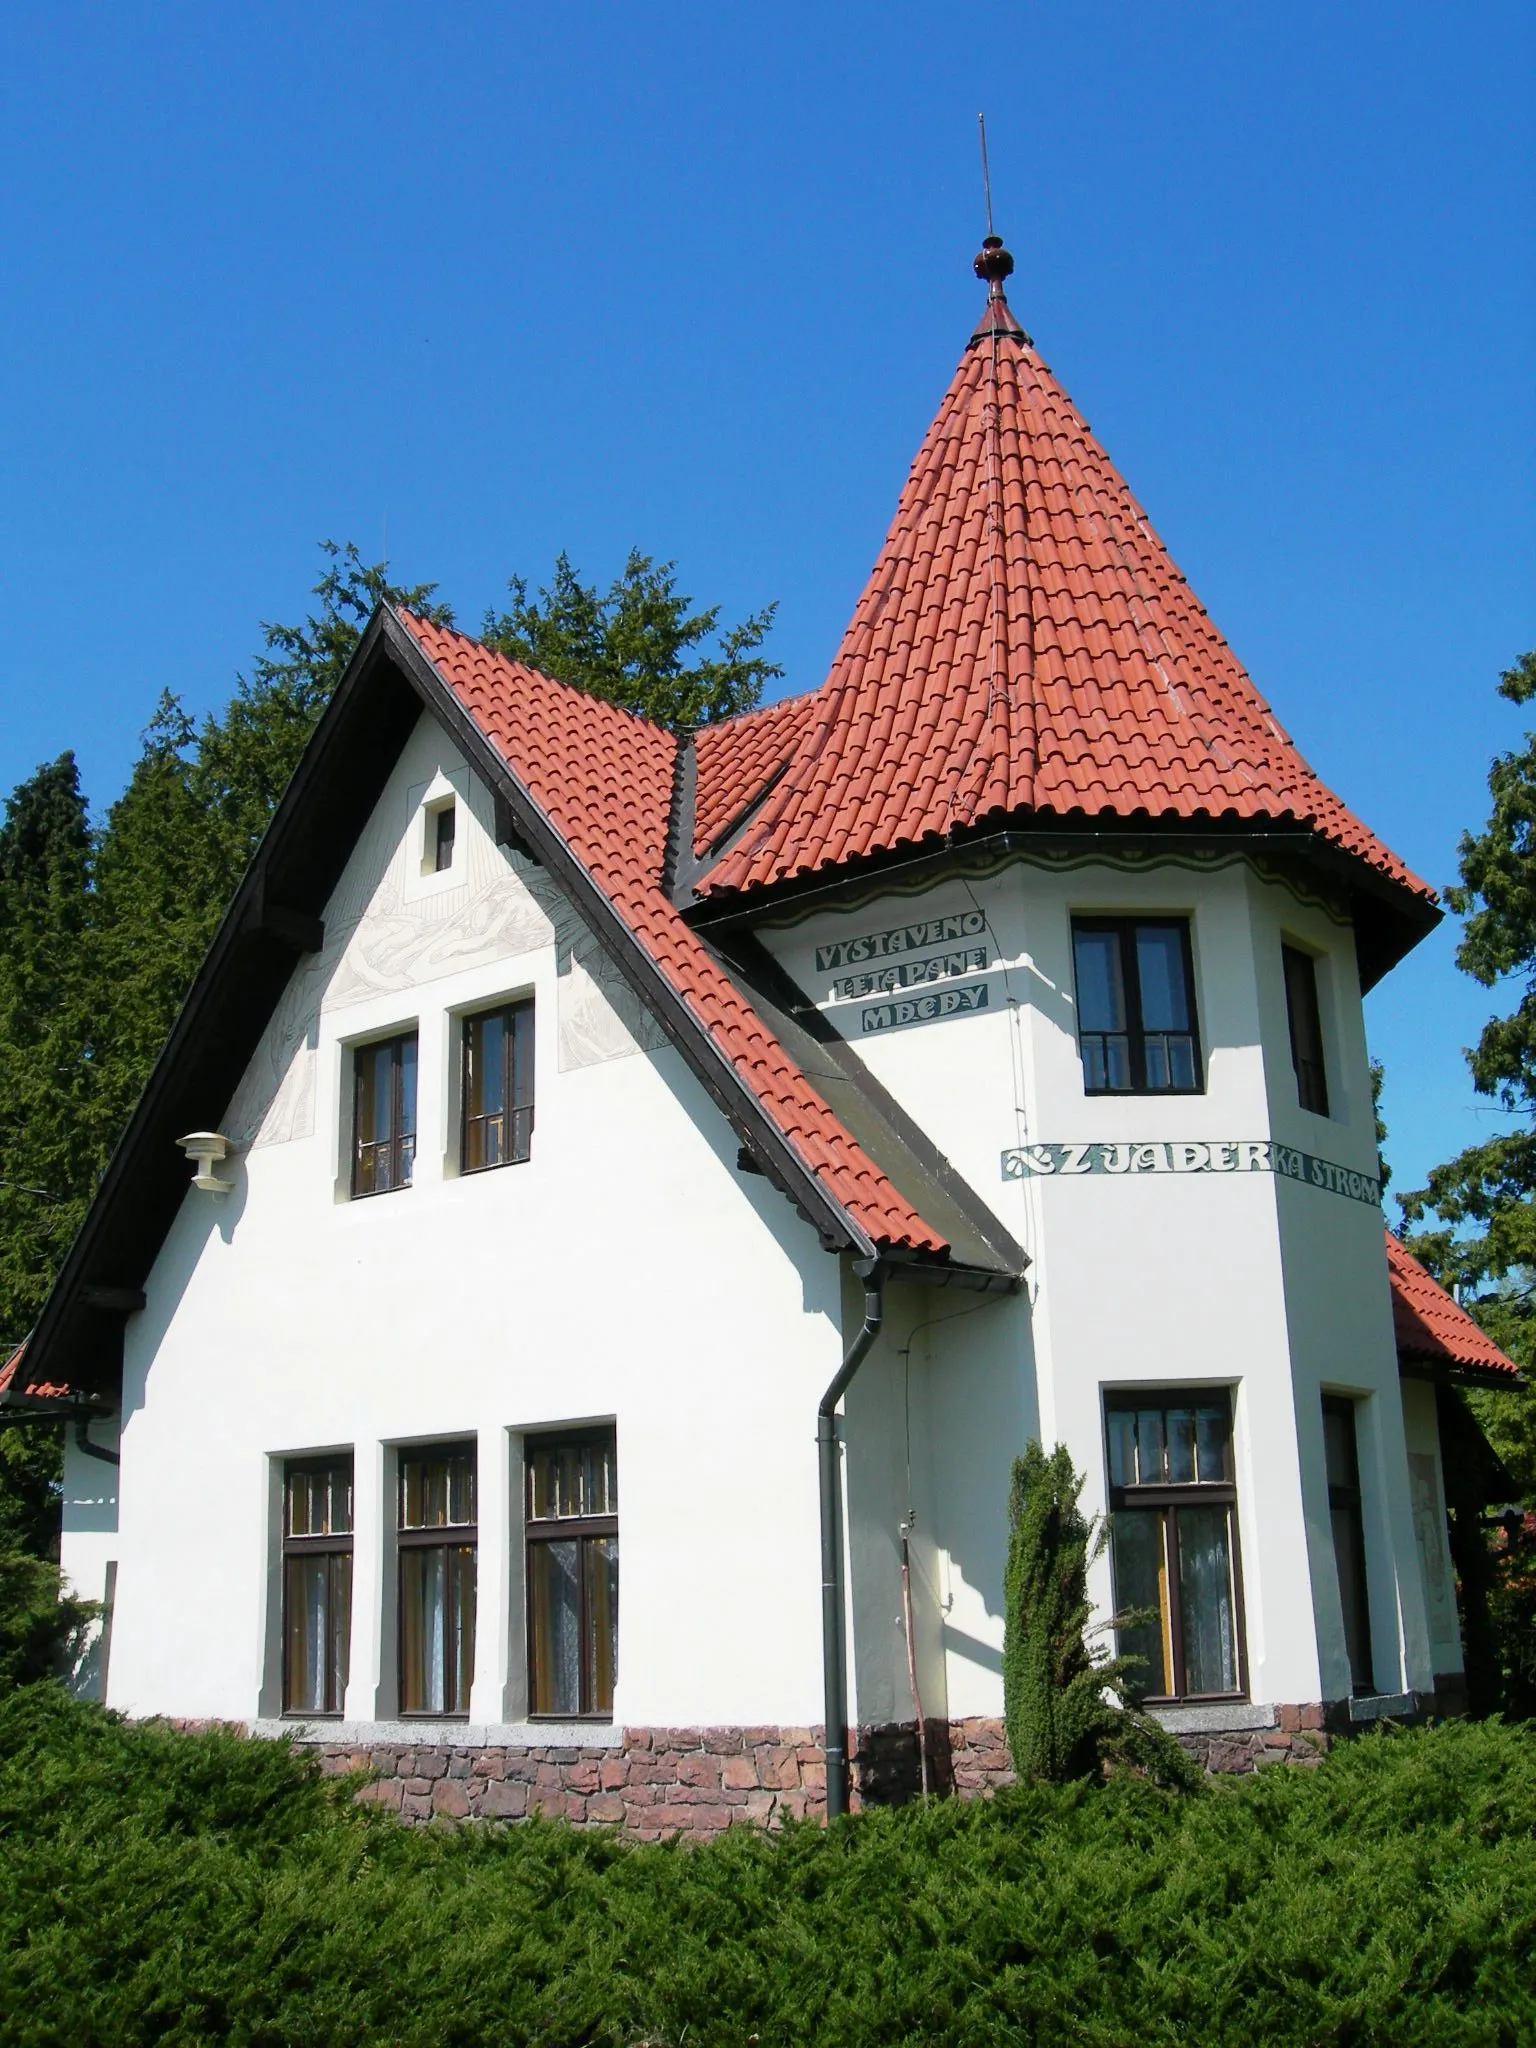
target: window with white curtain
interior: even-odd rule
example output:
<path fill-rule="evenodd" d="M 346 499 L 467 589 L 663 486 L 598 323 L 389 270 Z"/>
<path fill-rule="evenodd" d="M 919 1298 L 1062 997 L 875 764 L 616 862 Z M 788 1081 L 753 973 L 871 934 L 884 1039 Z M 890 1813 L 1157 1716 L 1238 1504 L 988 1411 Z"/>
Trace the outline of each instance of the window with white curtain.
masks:
<path fill-rule="evenodd" d="M 289 1461 L 284 1474 L 283 1568 L 283 1712 L 302 1715 L 340 1715 L 343 1710 L 349 1662 L 353 1548 L 353 1457 L 332 1455 L 322 1459 Z"/>
<path fill-rule="evenodd" d="M 473 1674 L 476 1608 L 476 1447 L 470 1443 L 401 1451 L 398 1482 L 399 1700 L 402 1715 L 467 1716 Z"/>

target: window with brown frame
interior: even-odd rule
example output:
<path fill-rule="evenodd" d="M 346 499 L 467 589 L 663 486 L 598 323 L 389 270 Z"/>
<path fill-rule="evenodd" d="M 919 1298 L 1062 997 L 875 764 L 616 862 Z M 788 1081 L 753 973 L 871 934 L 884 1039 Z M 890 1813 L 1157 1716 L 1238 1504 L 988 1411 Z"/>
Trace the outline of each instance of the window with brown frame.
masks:
<path fill-rule="evenodd" d="M 354 1058 L 353 1197 L 363 1197 L 408 1187 L 412 1180 L 416 1139 L 417 1035 L 413 1032 L 355 1049 Z"/>
<path fill-rule="evenodd" d="M 1322 1397 L 1327 1484 L 1334 1551 L 1353 1694 L 1361 1695 L 1375 1692 L 1356 1421 L 1356 1401 L 1343 1395 Z"/>
<path fill-rule="evenodd" d="M 1143 1659 L 1146 1697 L 1162 1701 L 1230 1698 L 1245 1692 L 1240 1565 L 1232 1453 L 1230 1397 L 1226 1390 L 1110 1392 L 1105 1399 L 1114 1598 L 1117 1614 L 1138 1616 L 1116 1629 L 1120 1652 Z"/>
<path fill-rule="evenodd" d="M 1182 918 L 1082 918 L 1072 923 L 1080 1050 L 1085 1091 L 1090 1094 L 1170 1094 L 1203 1092 L 1188 919 Z"/>
<path fill-rule="evenodd" d="M 1300 1106 L 1323 1117 L 1329 1114 L 1322 1027 L 1315 959 L 1292 945 L 1281 946 L 1291 1050 Z"/>
<path fill-rule="evenodd" d="M 340 1716 L 343 1710 L 349 1668 L 353 1545 L 353 1461 L 351 1456 L 331 1456 L 324 1459 L 291 1461 L 284 1473 L 283 1566 L 283 1712 L 289 1714 Z"/>
<path fill-rule="evenodd" d="M 472 1442 L 400 1452 L 398 1486 L 399 1646 L 399 1694 L 401 1715 L 464 1716 L 468 1711 L 473 1674 L 476 1615 L 476 1445 Z"/>
<path fill-rule="evenodd" d="M 463 1117 L 461 1171 L 466 1174 L 529 1160 L 534 1116 L 534 1004 L 529 998 L 464 1018 L 463 1030 L 462 1075 Z"/>
<path fill-rule="evenodd" d="M 615 1433 L 612 1428 L 528 1439 L 525 1450 L 529 1679 L 530 1713 L 535 1717 L 610 1718 L 612 1714 L 618 1639 L 618 1537 Z"/>

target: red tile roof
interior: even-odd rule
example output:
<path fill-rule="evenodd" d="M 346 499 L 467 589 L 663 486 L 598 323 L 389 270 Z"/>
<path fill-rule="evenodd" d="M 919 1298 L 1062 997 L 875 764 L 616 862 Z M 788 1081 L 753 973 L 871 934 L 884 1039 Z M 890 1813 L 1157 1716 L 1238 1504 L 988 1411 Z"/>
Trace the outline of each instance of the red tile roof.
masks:
<path fill-rule="evenodd" d="M 1519 1369 L 1426 1270 L 1390 1229 L 1386 1236 L 1395 1335 L 1400 1355 L 1428 1362 L 1516 1379 Z"/>
<path fill-rule="evenodd" d="M 951 830 L 1011 814 L 1296 821 L 1424 901 L 1434 894 L 1315 777 L 1196 598 L 1116 469 L 996 292 L 967 350 L 904 485 L 894 520 L 824 686 L 798 707 L 793 761 L 740 842 L 700 885 L 702 891 L 747 890 L 868 855 L 942 840 Z M 714 792 L 728 781 L 737 801 L 768 735 L 745 719 L 714 734 L 700 751 L 700 788 L 709 788 L 712 824 L 727 806 Z"/>
<path fill-rule="evenodd" d="M 27 1381 L 23 1376 L 21 1385 L 16 1384 L 27 1347 L 25 1340 L 0 1367 L 0 1397 L 11 1395 L 24 1400 L 57 1400 L 70 1398 L 75 1390 L 63 1383 Z"/>
<path fill-rule="evenodd" d="M 775 773 L 786 764 L 818 710 L 815 693 L 784 699 L 733 719 L 702 728 L 696 736 L 697 773 L 693 843 L 695 854 L 701 857 L 724 838 Z"/>
<path fill-rule="evenodd" d="M 793 1150 L 876 1245 L 940 1254 L 947 1242 L 923 1220 L 854 1139 L 673 906 L 662 887 L 676 739 L 646 721 L 523 666 L 454 631 L 402 612 L 401 621 L 651 959 L 746 1083 Z"/>

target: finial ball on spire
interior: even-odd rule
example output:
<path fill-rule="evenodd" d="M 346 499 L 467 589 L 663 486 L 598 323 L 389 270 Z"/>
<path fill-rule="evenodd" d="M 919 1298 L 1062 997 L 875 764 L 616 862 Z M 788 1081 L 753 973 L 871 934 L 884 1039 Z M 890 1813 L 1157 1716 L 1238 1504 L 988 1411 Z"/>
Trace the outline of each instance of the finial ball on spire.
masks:
<path fill-rule="evenodd" d="M 981 251 L 975 257 L 973 266 L 976 276 L 994 286 L 999 286 L 1014 270 L 1014 261 L 998 236 L 990 233 L 984 240 Z"/>

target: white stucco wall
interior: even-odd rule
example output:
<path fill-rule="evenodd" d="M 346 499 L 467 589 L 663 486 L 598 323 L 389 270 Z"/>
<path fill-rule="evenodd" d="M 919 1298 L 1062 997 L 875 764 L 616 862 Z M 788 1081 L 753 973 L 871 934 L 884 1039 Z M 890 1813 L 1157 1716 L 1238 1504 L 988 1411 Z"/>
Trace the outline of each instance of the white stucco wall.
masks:
<path fill-rule="evenodd" d="M 356 1522 L 349 1721 L 394 1715 L 394 1466 L 401 1445 L 474 1435 L 479 1447 L 479 1604 L 472 1723 L 504 1725 L 525 1713 L 520 1467 L 523 1434 L 546 1426 L 613 1419 L 618 1441 L 621 1578 L 617 1722 L 634 1725 L 816 1723 L 822 1696 L 814 1412 L 861 1312 L 859 1291 L 767 1180 L 738 1170 L 736 1139 L 539 868 L 494 846 L 491 803 L 434 725 L 422 720 L 327 910 L 324 952 L 300 965 L 235 1097 L 205 1117 L 240 1141 L 227 1201 L 189 1190 L 127 1332 L 120 1501 L 105 1501 L 109 1469 L 70 1457 L 64 1562 L 80 1588 L 98 1598 L 109 1558 L 118 1565 L 108 1698 L 129 1711 L 250 1718 L 279 1707 L 277 1532 L 283 1458 L 338 1448 L 355 1452 Z M 849 1392 L 845 1412 L 850 1703 L 865 1723 L 911 1717 L 900 1557 L 907 1525 L 918 1689 L 929 1716 L 999 1713 L 1008 1471 L 1030 1436 L 1068 1444 L 1094 1512 L 1107 1500 L 1101 1405 L 1107 1388 L 1220 1386 L 1232 1392 L 1249 1697 L 1263 1703 L 1338 1698 L 1348 1689 L 1322 1461 L 1321 1394 L 1357 1398 L 1377 1684 L 1419 1688 L 1458 1664 L 1420 1562 L 1408 1462 L 1437 1448 L 1417 1394 L 1398 1391 L 1378 1209 L 1268 1172 L 1004 1175 L 1004 1149 L 1030 1145 L 1282 1143 L 1363 1174 L 1375 1171 L 1374 1131 L 1351 932 L 1329 909 L 1231 856 L 1207 861 L 1028 863 L 812 915 L 761 935 L 1018 1240 L 1032 1262 L 1021 1294 L 989 1297 L 892 1283 L 885 1329 Z M 1094 913 L 1188 916 L 1206 1088 L 1186 1097 L 1086 1097 L 1077 1045 L 1070 919 Z M 529 1163 L 460 1178 L 455 1155 L 458 1019 L 468 1010 L 531 993 L 536 1005 L 537 1122 Z M 986 1005 L 873 1032 L 817 951 L 852 937 L 948 917 L 967 925 L 949 986 L 986 987 Z M 406 1028 L 419 1031 L 418 1163 L 412 1188 L 361 1202 L 348 1199 L 353 1047 Z M 1298 1109 L 1279 969 L 1282 939 L 1319 957 L 1332 1115 Z M 461 814 L 452 870 L 425 872 L 429 806 L 456 793 Z M 1107 1562 L 1093 1581 L 1101 1613 L 1111 1604 Z"/>
<path fill-rule="evenodd" d="M 630 1724 L 818 1720 L 821 1694 L 814 1408 L 841 1355 L 838 1265 L 769 1182 L 736 1169 L 737 1141 L 672 1050 L 639 1047 L 620 1014 L 645 1027 L 541 872 L 493 845 L 490 804 L 433 725 L 422 721 L 328 910 L 325 953 L 301 968 L 233 1105 L 209 1103 L 206 1123 L 243 1135 L 230 1198 L 189 1191 L 127 1332 L 111 1703 L 136 1713 L 246 1717 L 277 1707 L 276 1478 L 284 1455 L 353 1446 L 357 1487 L 350 1720 L 387 1716 L 395 1707 L 387 1577 L 392 1545 L 391 1459 L 398 1444 L 474 1434 L 480 1451 L 479 1635 L 471 1720 L 500 1724 L 524 1710 L 520 1556 L 514 1544 L 516 1433 L 549 1424 L 611 1418 L 617 1422 L 621 1563 L 619 1720 Z M 454 1021 L 460 1010 L 531 991 L 536 1003 L 537 1120 L 530 1163 L 460 1179 L 451 1154 Z M 346 1199 L 346 1107 L 352 1045 L 412 1024 L 420 1031 L 416 1185 L 362 1202 Z M 448 778 L 467 802 L 450 875 L 422 875 L 421 807 Z M 72 1514 L 64 1542 L 67 1568 L 90 1589 L 102 1539 Z"/>
<path fill-rule="evenodd" d="M 1213 860 L 1014 862 L 990 874 L 823 909 L 761 933 L 770 949 L 1025 1246 L 1032 1262 L 1024 1294 L 920 1337 L 909 1356 L 920 1359 L 935 1542 L 934 1578 L 952 1714 L 1000 1711 L 1001 1587 L 1008 1464 L 1030 1434 L 1066 1443 L 1085 1478 L 1084 1506 L 1106 1506 L 1102 1397 L 1109 1388 L 1221 1386 L 1232 1390 L 1249 1693 L 1256 1702 L 1339 1698 L 1349 1692 L 1322 1459 L 1321 1394 L 1346 1391 L 1357 1397 L 1378 1687 L 1429 1687 L 1431 1661 L 1415 1550 L 1380 1213 L 1373 1204 L 1267 1172 L 1002 1175 L 1003 1148 L 1031 1144 L 1275 1141 L 1367 1176 L 1376 1173 L 1374 1127 L 1352 932 L 1336 910 L 1231 855 Z M 1206 1085 L 1200 1095 L 1089 1097 L 1084 1091 L 1076 1032 L 1071 917 L 1138 914 L 1188 916 Z M 905 1424 L 893 1364 L 871 1361 L 849 1399 L 851 1513 L 880 1517 L 861 1554 L 886 1557 L 900 1514 L 894 1482 L 858 1484 L 859 1457 L 889 1472 Z M 956 955 L 929 991 L 985 985 L 986 1005 L 889 1028 L 866 1027 L 910 991 L 849 993 L 849 976 L 879 969 L 883 956 L 834 961 L 840 943 L 903 929 L 911 936 L 891 960 Z M 1323 1119 L 1298 1108 L 1281 972 L 1281 942 L 1301 945 L 1317 957 L 1332 1114 Z M 866 1646 L 859 1673 L 883 1704 L 907 1694 L 905 1668 Z M 872 1639 L 880 1642 L 892 1611 L 888 1569 L 867 1597 Z M 1111 1602 L 1107 1560 L 1093 1582 L 1101 1613 Z"/>

